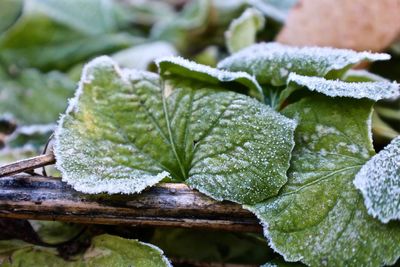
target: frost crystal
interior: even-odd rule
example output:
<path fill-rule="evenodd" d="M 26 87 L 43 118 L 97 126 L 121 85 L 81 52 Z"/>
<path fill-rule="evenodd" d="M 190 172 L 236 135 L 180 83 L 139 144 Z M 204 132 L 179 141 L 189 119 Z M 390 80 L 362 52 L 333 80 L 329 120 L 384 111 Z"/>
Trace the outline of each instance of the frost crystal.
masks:
<path fill-rule="evenodd" d="M 366 163 L 357 174 L 353 184 L 362 192 L 364 198 L 364 203 L 368 210 L 368 213 L 386 223 L 392 220 L 400 219 L 400 137 L 397 137 L 386 147 Z"/>
<path fill-rule="evenodd" d="M 298 74 L 310 76 L 319 76 L 323 77 L 327 74 L 333 71 L 342 71 L 359 62 L 365 60 L 369 61 L 386 60 L 390 59 L 390 55 L 381 53 L 358 52 L 345 49 L 338 49 L 327 47 L 298 47 L 285 45 L 277 43 L 259 43 L 251 46 L 240 51 L 225 59 L 218 64 L 218 68 L 225 69 L 232 71 L 244 71 L 256 76 L 257 80 L 261 83 L 269 83 L 278 86 L 286 84 L 287 75 L 292 71 Z"/>
<path fill-rule="evenodd" d="M 347 82 L 336 80 L 329 80 L 319 77 L 312 77 L 300 75 L 295 73 L 291 73 L 288 78 L 288 83 L 291 83 L 308 88 L 309 90 L 314 91 L 333 97 L 350 97 L 359 99 L 362 98 L 366 98 L 377 101 L 383 99 L 394 98 L 400 96 L 400 89 L 399 84 L 384 81 L 376 82 Z"/>
<path fill-rule="evenodd" d="M 213 68 L 209 66 L 196 63 L 197 62 L 190 61 L 181 57 L 164 57 L 155 61 L 158 66 L 161 74 L 166 73 L 172 73 L 176 75 L 179 75 L 198 80 L 217 83 L 222 82 L 237 82 L 242 84 L 248 87 L 253 89 L 260 94 L 263 95 L 262 89 L 254 77 L 245 72 L 232 72 Z"/>
<path fill-rule="evenodd" d="M 217 199 L 225 199 L 241 203 L 255 203 L 276 194 L 287 179 L 286 175 L 294 142 L 293 136 L 296 123 L 254 99 L 247 96 L 229 91 L 220 86 L 219 80 L 213 79 L 196 80 L 190 76 L 178 77 L 171 75 L 165 83 L 159 75 L 143 71 L 120 69 L 110 58 L 101 57 L 86 65 L 78 90 L 66 113 L 61 119 L 56 131 L 55 153 L 57 160 L 57 167 L 61 170 L 64 180 L 73 185 L 75 189 L 88 193 L 135 193 L 155 184 L 168 176 L 173 181 L 185 181 L 191 186 Z M 189 71 L 180 65 L 165 65 L 163 60 L 164 66 L 170 71 L 176 67 Z M 224 80 L 225 71 L 215 71 L 217 78 Z M 188 72 L 196 76 L 197 72 Z"/>

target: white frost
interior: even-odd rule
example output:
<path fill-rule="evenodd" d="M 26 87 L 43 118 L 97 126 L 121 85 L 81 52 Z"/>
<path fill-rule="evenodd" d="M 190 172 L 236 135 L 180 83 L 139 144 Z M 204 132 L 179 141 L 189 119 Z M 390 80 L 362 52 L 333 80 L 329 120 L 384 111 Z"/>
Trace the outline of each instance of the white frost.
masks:
<path fill-rule="evenodd" d="M 260 86 L 254 77 L 244 72 L 232 72 L 224 70 L 213 68 L 209 66 L 196 63 L 197 62 L 190 61 L 181 57 L 162 57 L 164 58 L 157 59 L 156 63 L 161 72 L 168 71 L 168 69 L 165 70 L 163 67 L 163 63 L 169 63 L 180 66 L 189 70 L 190 71 L 205 74 L 211 78 L 216 79 L 221 82 L 229 82 L 236 81 L 246 86 L 250 86 L 257 90 L 261 95 L 263 94 Z"/>
<path fill-rule="evenodd" d="M 269 43 L 261 43 L 250 46 L 230 56 L 223 60 L 218 64 L 218 68 L 234 71 L 242 70 L 257 76 L 259 83 L 265 83 L 274 82 L 278 85 L 282 85 L 286 80 L 286 76 L 282 77 L 280 74 L 280 68 L 284 68 L 291 72 L 313 76 L 324 76 L 329 72 L 333 70 L 341 70 L 355 64 L 365 60 L 370 61 L 386 60 L 390 59 L 390 55 L 383 53 L 357 52 L 349 49 L 339 49 L 328 47 L 299 47 L 280 44 L 280 43 L 271 42 Z"/>
<path fill-rule="evenodd" d="M 373 157 L 362 167 L 355 177 L 354 184 L 362 193 L 364 197 L 364 202 L 369 214 L 380 219 L 382 222 L 386 223 L 391 220 L 400 219 L 400 136 L 392 141 L 388 146 Z"/>
<path fill-rule="evenodd" d="M 312 91 L 314 91 L 333 97 L 350 97 L 359 99 L 366 98 L 377 101 L 383 99 L 387 99 L 400 96 L 400 89 L 399 84 L 384 81 L 376 82 L 347 82 L 336 80 L 329 80 L 319 77 L 314 77 L 299 75 L 295 73 L 290 73 L 287 82 L 296 84 L 307 88 Z"/>

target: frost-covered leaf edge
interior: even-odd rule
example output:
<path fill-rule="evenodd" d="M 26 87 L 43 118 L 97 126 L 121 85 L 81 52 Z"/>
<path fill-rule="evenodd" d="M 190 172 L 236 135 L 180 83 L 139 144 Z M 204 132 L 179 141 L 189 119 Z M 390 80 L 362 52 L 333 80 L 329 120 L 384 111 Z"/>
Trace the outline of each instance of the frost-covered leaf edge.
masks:
<path fill-rule="evenodd" d="M 311 91 L 317 92 L 332 97 L 349 97 L 358 99 L 365 98 L 376 101 L 384 99 L 388 99 L 395 98 L 400 96 L 400 85 L 395 82 L 382 81 L 372 82 L 349 82 L 338 80 L 329 80 L 322 77 L 308 76 L 300 75 L 293 72 L 289 74 L 287 82 L 288 86 L 288 93 L 297 89 L 294 87 L 304 87 Z"/>
<path fill-rule="evenodd" d="M 63 181 L 71 185 L 75 189 L 84 193 L 93 194 L 106 192 L 110 193 L 120 193 L 125 194 L 138 193 L 142 191 L 146 188 L 154 185 L 170 175 L 165 171 L 161 172 L 144 186 L 132 192 L 126 185 L 131 184 L 131 179 L 127 178 L 123 179 L 119 179 L 119 184 L 117 188 L 114 183 L 112 192 L 104 189 L 104 185 L 100 188 L 94 188 L 90 186 L 82 186 L 78 180 L 69 178 L 67 171 L 62 167 L 63 163 L 62 157 L 58 152 L 60 145 L 60 137 L 63 129 L 64 119 L 68 114 L 79 111 L 79 99 L 83 91 L 84 83 L 90 81 L 91 76 L 89 72 L 93 67 L 102 65 L 103 64 L 111 64 L 122 80 L 127 80 L 127 76 L 134 74 L 130 69 L 120 69 L 116 64 L 114 60 L 107 56 L 101 56 L 94 59 L 85 65 L 82 71 L 81 80 L 79 81 L 77 89 L 73 98 L 69 100 L 68 106 L 64 114 L 61 115 L 54 133 L 54 152 L 56 160 L 56 164 L 55 166 L 61 173 Z M 146 72 L 148 76 L 153 74 Z"/>
<path fill-rule="evenodd" d="M 393 168 L 390 173 L 394 176 L 388 179 L 400 180 L 400 136 L 398 136 L 388 145 L 364 164 L 356 175 L 353 183 L 355 187 L 361 191 L 364 199 L 364 204 L 369 214 L 384 223 L 387 223 L 392 220 L 396 220 L 400 219 L 399 198 L 387 196 L 388 199 L 383 204 L 378 201 L 382 199 L 374 199 L 374 197 L 380 197 L 375 195 L 370 196 L 369 191 L 374 188 L 379 191 L 375 193 L 390 193 L 388 192 L 382 192 L 382 185 L 389 189 L 388 190 L 392 189 L 391 193 L 399 195 L 399 188 L 392 180 L 392 182 L 385 180 L 387 173 L 384 172 L 389 170 L 387 169 L 382 169 L 383 167 Z M 385 166 L 384 163 L 395 164 L 391 166 Z M 374 205 L 381 205 L 381 207 L 377 207 Z M 379 183 L 377 184 L 373 184 L 374 181 Z M 397 161 L 397 167 L 396 164 L 396 159 Z"/>
<path fill-rule="evenodd" d="M 258 94 L 262 101 L 264 101 L 263 96 L 263 91 L 261 87 L 257 81 L 255 77 L 245 72 L 233 72 L 219 69 L 197 63 L 193 61 L 188 60 L 179 56 L 170 56 L 157 59 L 155 62 L 158 67 L 161 77 L 164 73 L 168 72 L 171 66 L 185 69 L 189 72 L 191 72 L 194 74 L 190 77 L 197 80 L 205 81 L 197 76 L 196 78 L 196 73 L 201 75 L 205 75 L 209 78 L 214 79 L 219 82 L 236 82 L 241 84 L 253 90 Z M 181 74 L 173 72 L 179 76 Z"/>

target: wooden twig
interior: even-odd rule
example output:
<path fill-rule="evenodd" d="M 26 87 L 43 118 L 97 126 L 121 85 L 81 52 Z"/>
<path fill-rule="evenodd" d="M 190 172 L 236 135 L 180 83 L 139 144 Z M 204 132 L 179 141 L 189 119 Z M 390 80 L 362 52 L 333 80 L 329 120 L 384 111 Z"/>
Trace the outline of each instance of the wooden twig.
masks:
<path fill-rule="evenodd" d="M 74 190 L 60 179 L 40 176 L 18 175 L 0 178 L 0 217 L 23 219 L 56 220 L 80 223 L 99 224 L 126 225 L 155 226 L 167 226 L 193 228 L 218 229 L 232 231 L 260 232 L 261 228 L 255 216 L 246 210 L 242 209 L 240 205 L 229 202 L 218 202 L 196 191 L 192 190 L 183 184 L 169 183 L 150 188 L 140 194 L 132 195 L 89 195 L 80 193 Z"/>
<path fill-rule="evenodd" d="M 45 166 L 50 165 L 55 163 L 55 158 L 53 153 L 49 153 L 47 154 L 46 154 L 18 161 L 17 162 L 2 166 L 0 166 L 0 177 L 2 177 L 15 174 L 32 170 Z"/>

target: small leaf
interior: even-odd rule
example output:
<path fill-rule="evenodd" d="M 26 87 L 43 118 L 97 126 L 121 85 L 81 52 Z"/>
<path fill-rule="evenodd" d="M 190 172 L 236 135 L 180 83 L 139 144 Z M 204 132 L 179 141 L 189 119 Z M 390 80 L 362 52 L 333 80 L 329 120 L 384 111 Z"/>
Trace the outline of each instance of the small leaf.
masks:
<path fill-rule="evenodd" d="M 289 12 L 295 5 L 298 1 L 299 0 L 249 0 L 249 4 L 258 9 L 267 16 L 277 21 L 282 23 L 285 22 L 287 16 Z"/>
<path fill-rule="evenodd" d="M 376 101 L 384 99 L 396 98 L 396 97 L 400 96 L 400 88 L 399 84 L 386 81 L 374 82 L 347 82 L 336 80 L 328 80 L 324 78 L 318 77 L 303 76 L 291 72 L 288 78 L 289 90 L 296 90 L 295 87 L 304 87 L 310 90 L 332 97 L 349 97 L 358 99 L 365 98 Z"/>
<path fill-rule="evenodd" d="M 389 222 L 391 220 L 396 220 L 400 219 L 400 137 L 397 137 L 386 147 L 366 163 L 357 174 L 354 181 L 354 185 L 361 191 L 364 197 L 364 203 L 367 208 L 368 213 L 385 223 Z"/>
<path fill-rule="evenodd" d="M 248 88 L 250 88 L 257 97 L 262 101 L 263 95 L 262 89 L 258 83 L 255 78 L 244 72 L 231 72 L 223 70 L 216 69 L 205 65 L 198 64 L 180 57 L 165 57 L 157 60 L 156 62 L 160 70 L 161 74 L 171 74 L 206 82 L 213 84 L 220 84 L 224 82 L 236 82 L 243 85 Z"/>
<path fill-rule="evenodd" d="M 242 49 L 255 43 L 256 39 L 256 35 L 258 31 L 262 29 L 265 23 L 263 15 L 256 9 L 249 8 L 244 11 L 240 17 L 232 21 L 228 29 L 225 33 L 225 41 L 229 52 L 232 53 L 236 52 Z"/>
<path fill-rule="evenodd" d="M 264 226 L 264 232 L 270 241 L 270 245 L 288 261 L 301 261 L 310 266 L 378 266 L 394 264 L 400 255 L 400 228 L 398 224 L 383 224 L 371 217 L 364 206 L 362 196 L 353 184 L 354 177 L 367 160 L 374 154 L 370 131 L 370 117 L 372 110 L 372 101 L 345 98 L 335 99 L 323 96 L 310 98 L 306 98 L 288 107 L 283 113 L 290 117 L 297 118 L 299 124 L 295 133 L 296 144 L 292 155 L 291 166 L 288 172 L 288 182 L 281 190 L 278 196 L 253 206 L 246 206 L 259 217 Z"/>
<path fill-rule="evenodd" d="M 42 241 L 48 244 L 53 244 L 53 245 L 65 242 L 71 240 L 77 236 L 81 232 L 84 227 L 83 225 L 63 222 L 57 221 L 40 221 L 30 220 L 29 222 L 39 237 Z"/>
<path fill-rule="evenodd" d="M 162 40 L 173 44 L 180 51 L 185 51 L 188 47 L 192 49 L 192 45 L 197 45 L 196 42 L 201 42 L 204 37 L 201 37 L 201 33 L 203 33 L 207 27 L 212 13 L 212 0 L 200 0 L 198 1 L 189 1 L 180 13 L 173 17 L 169 17 L 167 21 L 164 20 L 160 21 L 153 26 L 150 33 L 150 38 L 156 40 Z"/>
<path fill-rule="evenodd" d="M 55 153 L 58 167 L 63 172 L 63 179 L 74 186 L 77 190 L 89 193 L 135 193 L 157 183 L 169 175 L 174 181 L 186 181 L 191 186 L 219 200 L 226 199 L 242 203 L 254 203 L 277 193 L 279 189 L 286 181 L 286 174 L 293 145 L 292 135 L 295 127 L 295 123 L 248 96 L 227 91 L 216 84 L 185 78 L 162 80 L 159 76 L 152 73 L 132 70 L 121 70 L 108 57 L 101 57 L 86 65 L 75 99 L 71 102 L 56 131 Z"/>
<path fill-rule="evenodd" d="M 326 76 L 339 78 L 343 72 L 353 65 L 362 61 L 369 61 L 386 60 L 390 59 L 390 55 L 381 53 L 357 52 L 345 49 L 337 49 L 326 47 L 301 47 L 289 46 L 277 43 L 259 43 L 251 46 L 242 50 L 237 53 L 230 56 L 219 63 L 218 68 L 226 69 L 232 71 L 244 71 L 256 76 L 257 80 L 262 84 L 271 84 L 275 86 L 285 85 L 288 75 L 292 72 L 302 75 L 326 77 Z"/>

